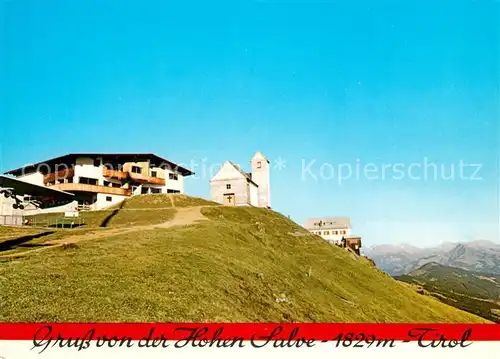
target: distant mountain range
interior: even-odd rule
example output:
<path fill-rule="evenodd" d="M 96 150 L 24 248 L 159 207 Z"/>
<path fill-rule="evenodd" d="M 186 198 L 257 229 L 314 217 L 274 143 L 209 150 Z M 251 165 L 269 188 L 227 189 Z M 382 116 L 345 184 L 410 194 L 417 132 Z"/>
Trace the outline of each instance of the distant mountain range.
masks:
<path fill-rule="evenodd" d="M 486 319 L 500 323 L 500 275 L 496 275 L 488 273 L 475 272 L 467 270 L 445 266 L 433 262 L 426 264 L 420 268 L 405 275 L 394 278 L 399 280 L 423 288 L 429 294 L 435 297 L 444 303 L 480 316 Z M 460 247 L 456 253 L 457 254 L 464 252 Z"/>
<path fill-rule="evenodd" d="M 429 248 L 420 248 L 405 244 L 399 245 L 378 245 L 365 249 L 363 254 L 373 260 L 376 264 L 378 268 L 394 276 L 398 276 L 406 274 L 416 270 L 428 263 L 435 263 L 451 267 L 460 268 L 465 270 L 496 274 L 500 274 L 500 244 L 482 240 L 464 243 L 445 243 L 437 247 Z"/>

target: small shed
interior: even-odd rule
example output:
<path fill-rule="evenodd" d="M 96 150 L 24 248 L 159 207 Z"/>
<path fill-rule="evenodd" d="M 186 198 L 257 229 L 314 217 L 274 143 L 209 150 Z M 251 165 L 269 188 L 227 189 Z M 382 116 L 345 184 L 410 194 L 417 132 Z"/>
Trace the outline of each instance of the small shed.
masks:
<path fill-rule="evenodd" d="M 361 237 L 359 236 L 350 235 L 344 237 L 346 246 L 350 247 L 352 249 L 356 252 L 356 254 L 360 255 L 361 241 Z"/>

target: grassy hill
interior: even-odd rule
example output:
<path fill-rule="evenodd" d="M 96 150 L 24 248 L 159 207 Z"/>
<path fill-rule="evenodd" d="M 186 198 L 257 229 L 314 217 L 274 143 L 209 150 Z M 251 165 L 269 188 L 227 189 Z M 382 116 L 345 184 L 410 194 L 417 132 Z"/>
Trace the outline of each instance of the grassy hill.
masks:
<path fill-rule="evenodd" d="M 218 206 L 206 201 L 182 196 L 141 196 L 128 200 L 122 207 L 109 210 L 117 219 L 132 211 L 137 219 L 134 225 L 118 224 L 102 227 L 97 222 L 74 229 L 26 229 L 26 236 L 21 229 L 1 228 L 0 244 L 10 242 L 0 253 L 0 321 L 9 322 L 74 321 L 141 322 L 446 322 L 485 322 L 481 318 L 448 306 L 429 296 L 423 296 L 373 267 L 367 260 L 328 243 L 278 213 L 266 209 Z M 165 222 L 158 223 L 159 212 L 169 210 L 171 215 Z M 50 233 L 16 244 L 15 240 L 45 233 Z M 94 213 L 85 216 L 99 216 Z"/>
<path fill-rule="evenodd" d="M 172 209 L 179 208 L 207 205 L 217 205 L 216 203 L 199 198 L 195 198 L 182 195 L 170 195 L 154 194 L 150 195 L 137 195 L 126 200 L 105 210 L 84 212 L 79 213 L 85 227 L 111 227 L 162 223 L 172 218 L 175 211 Z M 64 226 L 69 227 L 72 220 L 77 224 L 79 220 L 67 219 L 63 222 L 64 213 L 49 213 L 28 217 L 33 219 L 33 225 L 38 226 L 47 226 L 51 228 L 55 228 Z M 139 211 L 148 211 L 142 213 Z"/>
<path fill-rule="evenodd" d="M 431 294 L 443 302 L 450 305 L 458 308 L 478 315 L 487 319 L 500 323 L 500 275 L 467 271 L 462 269 L 445 266 L 435 263 L 429 263 L 415 271 L 403 276 L 395 277 L 402 281 L 413 284 L 419 285 Z"/>

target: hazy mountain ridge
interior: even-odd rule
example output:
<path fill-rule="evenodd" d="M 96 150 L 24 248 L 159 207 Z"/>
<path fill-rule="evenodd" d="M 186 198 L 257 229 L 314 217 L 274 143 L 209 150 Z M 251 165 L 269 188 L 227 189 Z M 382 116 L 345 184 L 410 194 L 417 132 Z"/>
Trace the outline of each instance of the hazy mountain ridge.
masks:
<path fill-rule="evenodd" d="M 500 323 L 500 275 L 488 273 L 472 271 L 446 266 L 433 262 L 426 264 L 418 269 L 407 274 L 395 278 L 401 281 L 419 286 L 444 303 L 469 312 Z"/>
<path fill-rule="evenodd" d="M 437 247 L 429 248 L 420 248 L 409 245 L 384 245 L 374 246 L 366 249 L 364 254 L 373 260 L 381 270 L 385 271 L 394 276 L 403 275 L 411 272 L 419 268 L 428 263 L 434 262 L 446 266 L 460 268 L 466 270 L 483 272 L 496 274 L 500 274 L 500 245 L 496 243 L 482 240 L 464 243 L 445 243 Z"/>

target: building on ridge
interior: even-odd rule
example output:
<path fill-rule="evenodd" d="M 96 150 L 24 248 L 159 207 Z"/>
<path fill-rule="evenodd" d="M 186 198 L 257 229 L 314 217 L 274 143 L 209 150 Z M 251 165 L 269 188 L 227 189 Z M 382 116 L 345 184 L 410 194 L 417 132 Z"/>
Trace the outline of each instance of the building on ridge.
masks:
<path fill-rule="evenodd" d="M 192 175 L 191 171 L 154 154 L 149 153 L 141 154 L 133 154 L 119 153 L 115 154 L 97 153 L 73 153 L 51 159 L 12 170 L 6 173 L 22 181 L 41 186 L 45 186 L 74 194 L 74 199 L 80 209 L 99 210 L 116 204 L 131 196 L 139 194 L 164 193 L 184 193 L 184 177 Z"/>
<path fill-rule="evenodd" d="M 271 208 L 270 183 L 270 162 L 261 152 L 257 152 L 251 161 L 251 173 L 245 172 L 237 165 L 230 161 L 226 161 L 215 175 L 210 182 L 211 188 L 211 199 L 215 202 L 231 206 L 253 206 L 258 207 Z"/>
<path fill-rule="evenodd" d="M 330 243 L 343 247 L 348 247 L 354 250 L 359 256 L 361 245 L 361 237 L 353 235 L 352 234 L 351 222 L 349 218 L 345 217 L 329 217 L 327 218 L 316 218 L 308 219 L 305 224 L 304 227 L 312 233 L 320 236 Z"/>

